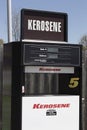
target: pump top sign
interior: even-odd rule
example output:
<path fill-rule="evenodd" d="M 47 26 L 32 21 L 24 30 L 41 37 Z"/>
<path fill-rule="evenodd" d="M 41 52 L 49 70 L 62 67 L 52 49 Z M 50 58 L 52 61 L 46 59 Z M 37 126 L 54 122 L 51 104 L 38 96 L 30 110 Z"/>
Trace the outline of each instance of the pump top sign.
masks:
<path fill-rule="evenodd" d="M 65 41 L 66 43 L 67 39 L 67 14 L 65 13 L 50 12 L 44 11 L 31 10 L 23 9 L 21 12 L 21 40 L 41 40 L 58 41 Z"/>

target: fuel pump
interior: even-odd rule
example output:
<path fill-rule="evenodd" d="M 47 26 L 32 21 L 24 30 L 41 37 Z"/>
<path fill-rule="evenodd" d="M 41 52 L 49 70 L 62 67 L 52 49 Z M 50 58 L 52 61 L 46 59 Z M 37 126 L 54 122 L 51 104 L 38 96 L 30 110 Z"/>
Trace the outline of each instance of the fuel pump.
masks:
<path fill-rule="evenodd" d="M 30 130 L 28 129 L 35 130 L 59 130 L 57 129 L 64 130 L 81 130 L 81 110 L 82 76 L 82 46 L 77 44 L 72 44 L 68 43 L 68 25 L 67 27 L 68 16 L 66 13 L 62 13 L 45 11 L 40 11 L 28 9 L 21 9 L 21 37 L 19 42 L 15 42 L 9 43 L 4 45 L 4 74 L 3 76 L 4 80 L 3 85 L 4 83 L 3 92 L 3 102 L 4 106 L 3 113 L 3 130 Z"/>
<path fill-rule="evenodd" d="M 46 43 L 26 42 L 12 42 L 14 43 L 9 43 L 4 45 L 4 83 L 5 88 L 4 89 L 4 103 L 8 98 L 8 107 L 4 108 L 4 112 L 3 114 L 7 115 L 8 120 L 8 124 L 4 124 L 4 127 L 10 128 L 11 125 L 11 130 L 19 129 L 20 130 L 24 130 L 24 129 L 28 130 L 30 125 L 28 126 L 29 122 L 31 122 L 32 129 L 34 129 L 33 126 L 35 125 L 37 130 L 42 128 L 38 124 L 37 120 L 44 119 L 41 123 L 45 124 L 47 120 L 48 124 L 47 128 L 52 128 L 54 127 L 56 129 L 60 127 L 63 130 L 65 129 L 61 125 L 57 126 L 56 122 L 58 118 L 60 123 L 62 123 L 60 120 L 59 116 L 58 116 L 60 112 L 59 111 L 63 112 L 63 108 L 67 115 L 69 111 L 73 111 L 70 113 L 73 113 L 75 108 L 77 108 L 74 118 L 78 120 L 74 128 L 75 129 L 77 130 L 77 127 L 79 123 L 79 114 L 81 110 L 79 106 L 80 106 L 81 96 L 81 82 L 82 84 L 81 75 L 81 45 L 68 44 L 52 43 Z M 64 115 L 64 119 L 63 121 L 67 120 L 67 123 L 70 119 L 73 124 L 75 120 L 72 121 L 72 118 L 67 117 L 65 113 Z M 51 118 L 55 118 L 55 119 L 54 123 L 50 122 Z M 66 123 L 65 128 L 69 129 L 68 124 Z M 34 124 L 32 124 L 34 119 L 35 118 Z M 50 123 L 54 125 L 49 126 Z M 25 117 L 28 115 L 30 117 Z M 70 116 L 73 117 L 73 114 Z M 8 114 L 7 111 L 9 109 Z M 38 115 L 41 114 L 40 116 Z M 63 116 L 62 114 L 61 117 Z"/>

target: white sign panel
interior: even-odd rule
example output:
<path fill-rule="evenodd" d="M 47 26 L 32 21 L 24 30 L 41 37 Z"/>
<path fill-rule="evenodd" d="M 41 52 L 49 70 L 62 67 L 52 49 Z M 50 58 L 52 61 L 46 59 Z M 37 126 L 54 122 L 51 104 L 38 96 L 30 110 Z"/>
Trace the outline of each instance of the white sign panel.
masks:
<path fill-rule="evenodd" d="M 25 73 L 74 73 L 74 67 L 52 67 L 44 66 L 46 67 L 40 66 L 26 66 L 25 69 Z"/>
<path fill-rule="evenodd" d="M 22 97 L 22 130 L 79 130 L 79 96 L 38 96 L 36 97 Z"/>

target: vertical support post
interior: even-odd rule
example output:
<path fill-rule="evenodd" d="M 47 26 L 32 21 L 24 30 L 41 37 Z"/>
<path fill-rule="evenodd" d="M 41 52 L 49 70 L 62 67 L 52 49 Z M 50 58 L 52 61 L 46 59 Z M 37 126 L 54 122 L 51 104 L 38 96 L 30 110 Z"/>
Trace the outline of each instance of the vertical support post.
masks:
<path fill-rule="evenodd" d="M 7 0 L 7 20 L 8 32 L 8 42 L 12 42 L 12 14 L 11 11 L 12 13 L 11 8 L 11 0 Z"/>

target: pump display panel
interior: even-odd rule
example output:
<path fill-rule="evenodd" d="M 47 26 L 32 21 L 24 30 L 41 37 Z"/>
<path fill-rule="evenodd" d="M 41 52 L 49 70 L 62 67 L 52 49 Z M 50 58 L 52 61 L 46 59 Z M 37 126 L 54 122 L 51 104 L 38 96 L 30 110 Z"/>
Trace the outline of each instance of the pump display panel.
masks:
<path fill-rule="evenodd" d="M 80 66 L 81 64 L 80 56 L 81 46 L 77 45 L 63 44 L 38 44 L 32 43 L 34 44 L 24 44 L 23 49 L 24 54 L 23 63 L 26 65 L 49 65 L 56 66 L 54 65 L 59 66 Z"/>

